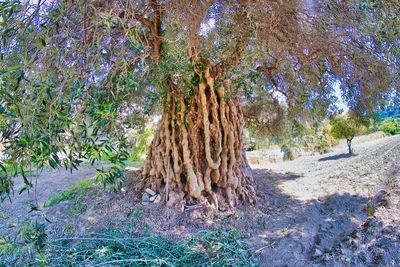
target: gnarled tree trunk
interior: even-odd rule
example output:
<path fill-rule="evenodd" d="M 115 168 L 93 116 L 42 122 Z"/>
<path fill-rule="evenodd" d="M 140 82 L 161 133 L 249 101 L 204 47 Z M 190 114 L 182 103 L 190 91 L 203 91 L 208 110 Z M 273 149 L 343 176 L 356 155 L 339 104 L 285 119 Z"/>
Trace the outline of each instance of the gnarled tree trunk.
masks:
<path fill-rule="evenodd" d="M 225 99 L 224 86 L 220 86 L 216 91 L 214 87 L 214 79 L 210 73 L 210 68 L 207 68 L 190 101 L 185 101 L 182 95 L 178 93 L 173 83 L 169 83 L 169 91 L 167 99 L 167 105 L 149 150 L 148 155 L 142 174 L 144 186 L 148 186 L 164 195 L 167 205 L 183 209 L 183 205 L 186 203 L 207 201 L 216 208 L 223 209 L 234 206 L 240 201 L 251 202 L 255 201 L 255 191 L 253 187 L 251 170 L 246 159 L 243 144 L 243 116 L 238 101 Z"/>

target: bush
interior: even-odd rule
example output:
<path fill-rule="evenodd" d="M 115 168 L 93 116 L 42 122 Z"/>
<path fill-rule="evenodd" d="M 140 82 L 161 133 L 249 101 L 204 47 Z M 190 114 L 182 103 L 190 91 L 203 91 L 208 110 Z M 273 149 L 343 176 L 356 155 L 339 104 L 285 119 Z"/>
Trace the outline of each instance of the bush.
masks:
<path fill-rule="evenodd" d="M 35 264 L 31 261 L 36 261 L 40 254 L 39 252 L 46 246 L 47 242 L 46 225 L 43 223 L 25 221 L 23 226 L 18 232 L 17 236 L 13 238 L 6 236 L 0 237 L 0 266 L 46 266 L 48 265 Z"/>
<path fill-rule="evenodd" d="M 283 158 L 284 161 L 289 160 L 294 160 L 294 155 L 291 147 L 287 144 L 283 144 L 282 146 L 281 144 L 281 151 L 284 153 Z"/>
<path fill-rule="evenodd" d="M 396 120 L 393 118 L 391 118 L 386 120 L 379 126 L 378 130 L 382 131 L 387 134 L 393 135 L 398 134 L 400 133 L 400 123 Z"/>
<path fill-rule="evenodd" d="M 320 140 L 315 146 L 315 150 L 319 152 L 321 154 L 329 153 L 331 151 L 330 146 L 327 140 Z"/>

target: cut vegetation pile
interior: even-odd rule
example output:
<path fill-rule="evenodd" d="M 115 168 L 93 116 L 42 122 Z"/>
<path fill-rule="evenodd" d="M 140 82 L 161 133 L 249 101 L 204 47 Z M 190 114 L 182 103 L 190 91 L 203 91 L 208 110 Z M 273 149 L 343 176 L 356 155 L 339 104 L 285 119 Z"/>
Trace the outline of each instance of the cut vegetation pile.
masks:
<path fill-rule="evenodd" d="M 200 232 L 189 239 L 174 243 L 158 236 L 137 236 L 133 233 L 128 231 L 113 231 L 98 233 L 83 237 L 70 237 L 56 239 L 48 243 L 43 249 L 36 253 L 32 253 L 29 249 L 22 249 L 23 245 L 0 246 L 0 255 L 6 258 L 0 260 L 0 265 L 9 266 L 33 265 L 48 266 L 205 266 L 251 266 L 250 255 L 247 248 L 241 243 L 239 234 L 235 232 Z M 12 252 L 11 256 L 5 254 Z"/>

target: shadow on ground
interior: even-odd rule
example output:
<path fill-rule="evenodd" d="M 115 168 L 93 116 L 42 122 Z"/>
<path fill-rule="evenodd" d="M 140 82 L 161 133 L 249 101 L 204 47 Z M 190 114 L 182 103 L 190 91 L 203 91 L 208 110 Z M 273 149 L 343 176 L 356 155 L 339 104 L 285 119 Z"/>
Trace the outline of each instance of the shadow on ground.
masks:
<path fill-rule="evenodd" d="M 317 161 L 324 161 L 337 160 L 341 159 L 354 157 L 358 155 L 355 154 L 343 153 L 344 154 L 340 154 L 326 157 L 322 158 L 321 158 Z"/>
<path fill-rule="evenodd" d="M 260 198 L 256 205 L 248 207 L 240 207 L 246 219 L 242 221 L 234 220 L 231 223 L 234 228 L 250 233 L 248 241 L 249 246 L 255 248 L 255 260 L 262 266 L 303 266 L 318 263 L 324 265 L 333 262 L 324 260 L 324 255 L 331 253 L 335 248 L 339 244 L 357 228 L 359 224 L 367 219 L 365 211 L 368 199 L 362 196 L 340 195 L 332 195 L 326 198 L 305 202 L 296 199 L 282 192 L 279 186 L 280 182 L 290 179 L 295 179 L 301 176 L 292 173 L 288 173 L 284 175 L 275 173 L 268 170 L 255 170 L 254 173 Z"/>

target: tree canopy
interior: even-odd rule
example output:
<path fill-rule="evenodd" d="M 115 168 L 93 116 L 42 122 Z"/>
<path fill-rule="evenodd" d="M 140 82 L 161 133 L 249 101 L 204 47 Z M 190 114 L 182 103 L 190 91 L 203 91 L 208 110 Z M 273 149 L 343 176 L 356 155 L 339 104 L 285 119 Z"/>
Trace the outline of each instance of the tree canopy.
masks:
<path fill-rule="evenodd" d="M 22 174 L 29 189 L 30 183 L 24 176 L 30 165 L 75 168 L 86 158 L 92 162 L 106 156 L 114 164 L 110 170 L 98 172 L 104 183 L 119 184 L 124 160 L 128 155 L 123 129 L 137 126 L 149 116 L 167 111 L 173 101 L 176 110 L 190 110 L 197 89 L 208 71 L 215 89 L 225 87 L 223 99 L 235 99 L 244 109 L 244 120 L 274 133 L 284 118 L 299 121 L 324 117 L 329 113 L 335 113 L 335 84 L 340 83 L 340 89 L 350 110 L 359 117 L 369 116 L 377 107 L 386 105 L 388 99 L 393 103 L 399 93 L 399 80 L 400 52 L 399 45 L 400 9 L 398 0 L 362 0 L 340 1 L 307 0 L 301 1 L 260 0 L 256 1 L 240 0 L 231 1 L 201 0 L 95 1 L 83 0 L 24 1 L 11 0 L 0 2 L 0 30 L 1 34 L 0 55 L 0 130 L 2 141 L 6 145 L 5 158 L 2 163 L 0 194 L 10 193 L 13 175 Z M 182 102 L 174 96 L 182 96 Z M 174 93 L 168 101 L 172 88 Z"/>

